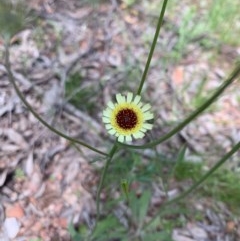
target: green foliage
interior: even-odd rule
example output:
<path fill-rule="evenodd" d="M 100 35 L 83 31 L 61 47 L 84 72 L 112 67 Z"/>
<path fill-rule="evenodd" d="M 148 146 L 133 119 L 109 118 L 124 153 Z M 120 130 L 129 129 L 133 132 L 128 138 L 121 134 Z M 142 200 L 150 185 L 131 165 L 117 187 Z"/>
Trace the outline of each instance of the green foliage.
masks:
<path fill-rule="evenodd" d="M 149 190 L 145 190 L 140 197 L 138 197 L 133 193 L 131 193 L 130 198 L 130 208 L 132 212 L 132 217 L 131 217 L 136 225 L 140 228 L 141 228 L 144 222 L 145 218 L 146 217 L 150 199 L 151 195 L 151 193 Z"/>
<path fill-rule="evenodd" d="M 175 164 L 172 168 L 171 173 L 169 175 L 169 179 L 174 175 L 177 167 L 181 166 L 182 162 L 183 163 L 185 159 L 185 155 L 187 148 L 188 147 L 184 146 L 179 150 L 179 154 L 178 152 L 176 159 Z"/>
<path fill-rule="evenodd" d="M 70 75 L 66 82 L 65 87 L 65 97 L 66 101 L 68 101 L 76 107 L 80 109 L 89 113 L 94 113 L 95 108 L 97 108 L 96 103 L 96 99 L 99 93 L 98 89 L 98 85 L 92 86 L 94 85 L 84 85 L 82 76 L 78 73 L 77 72 L 71 75 Z"/>
<path fill-rule="evenodd" d="M 174 227 L 182 225 L 185 221 L 179 218 L 179 214 L 183 215 L 187 209 L 177 206 L 168 208 L 158 216 L 154 220 L 149 228 L 145 229 L 146 220 L 151 209 L 151 193 L 152 183 L 158 183 L 159 179 L 167 183 L 173 176 L 177 181 L 190 180 L 197 181 L 204 175 L 203 163 L 194 163 L 185 160 L 186 147 L 180 149 L 175 162 L 164 157 L 158 154 L 151 160 L 147 160 L 142 157 L 143 153 L 124 149 L 119 147 L 111 150 L 119 150 L 118 154 L 110 151 L 111 161 L 105 181 L 107 188 L 105 188 L 107 197 L 111 195 L 112 191 L 117 194 L 122 184 L 126 198 L 125 205 L 129 208 L 123 215 L 127 221 L 124 224 L 118 215 L 113 214 L 112 210 L 119 205 L 120 202 L 125 201 L 122 197 L 114 199 L 108 198 L 104 205 L 103 212 L 94 229 L 92 230 L 83 225 L 77 230 L 70 224 L 68 229 L 71 236 L 74 241 L 88 240 L 91 241 L 108 241 L 119 240 L 123 241 L 132 240 L 144 240 L 148 241 L 155 240 L 171 241 L 171 232 Z M 198 22 L 197 11 L 195 7 L 190 7 L 184 14 L 180 25 L 177 31 L 178 37 L 178 41 L 172 54 L 177 59 L 183 56 L 190 42 L 197 38 L 202 34 L 209 33 L 210 28 L 216 30 L 221 36 L 222 32 L 218 32 L 219 23 L 229 17 L 236 13 L 233 8 L 229 11 L 222 11 L 222 16 L 220 13 L 223 6 L 223 0 L 219 1 L 214 1 L 209 16 L 211 20 L 209 24 L 205 22 Z M 201 187 L 200 194 L 204 196 L 210 196 L 226 203 L 232 208 L 239 209 L 240 195 L 239 183 L 240 179 L 228 171 L 221 170 L 211 176 Z M 97 101 L 99 93 L 100 86 L 96 84 L 86 85 L 80 73 L 74 73 L 68 77 L 65 87 L 65 99 L 84 111 L 88 112 L 96 113 L 94 108 L 98 109 Z M 22 8 L 13 7 L 8 1 L 3 1 L 0 7 L 0 27 L 3 35 L 12 36 L 23 28 L 25 23 L 25 16 L 22 12 Z M 133 65 L 129 65 L 127 73 L 132 73 L 126 81 L 127 85 L 123 84 L 119 89 L 125 91 L 133 86 L 131 83 L 138 79 L 141 73 L 140 68 L 133 68 Z M 202 94 L 207 79 L 203 79 L 199 86 L 198 91 L 195 97 L 194 105 L 199 106 L 207 99 Z M 16 170 L 15 177 L 22 178 L 23 174 L 20 169 Z M 126 5 L 131 6 L 137 1 L 134 0 L 124 0 Z M 223 92 L 219 91 L 217 95 L 209 102 L 209 105 Z M 230 84 L 236 76 L 236 71 L 234 76 L 227 82 Z M 184 123 L 189 124 L 193 118 L 188 120 Z M 199 108 L 199 113 L 207 108 Z M 191 191 L 197 188 L 193 185 Z M 181 129 L 173 132 L 174 135 Z M 11 80 L 13 75 L 9 74 Z M 134 81 L 128 81 L 132 78 Z M 142 83 L 146 80 L 144 77 Z M 133 184 L 137 184 L 134 188 Z"/>
<path fill-rule="evenodd" d="M 123 241 L 134 240 L 138 241 L 141 240 L 145 241 L 162 239 L 160 240 L 172 241 L 171 237 L 173 228 L 176 227 L 182 226 L 183 222 L 180 217 L 180 213 L 182 215 L 187 212 L 187 209 L 182 207 L 177 207 L 168 209 L 161 215 L 161 219 L 157 219 L 153 224 L 148 227 L 148 229 L 144 230 L 144 226 L 146 219 L 147 213 L 149 208 L 151 196 L 151 192 L 148 190 L 142 193 L 142 195 L 138 196 L 132 193 L 130 195 L 129 207 L 131 214 L 126 224 L 122 224 L 124 223 L 119 221 L 122 219 L 109 213 L 102 217 L 98 222 L 96 227 L 91 231 L 83 225 L 81 225 L 81 228 L 77 230 L 72 226 L 74 225 L 69 225 L 68 229 L 70 234 L 73 241 L 112 241 L 116 240 Z"/>
<path fill-rule="evenodd" d="M 195 180 L 199 178 L 202 174 L 202 163 L 196 163 L 185 161 L 184 162 L 180 162 L 175 166 L 174 175 L 177 180 L 180 181 L 187 179 L 191 179 Z"/>
<path fill-rule="evenodd" d="M 79 0 L 80 3 L 82 1 L 82 3 L 90 5 L 92 7 L 97 7 L 101 4 L 107 1 L 107 0 Z"/>
<path fill-rule="evenodd" d="M 129 183 L 127 179 L 122 179 L 121 184 L 122 189 L 124 196 L 125 194 L 126 200 L 129 200 Z"/>
<path fill-rule="evenodd" d="M 106 183 L 111 183 L 112 185 L 116 185 L 118 186 L 122 179 L 126 179 L 132 181 L 130 177 L 129 178 L 129 173 L 130 173 L 132 169 L 134 164 L 134 160 L 130 154 L 131 153 L 127 152 L 120 156 L 116 156 L 112 162 L 112 163 L 109 168 L 108 174 L 106 177 Z"/>
<path fill-rule="evenodd" d="M 25 2 L 20 0 L 16 1 L 16 3 L 12 3 L 12 1 L 6 0 L 1 0 L 0 5 L 0 35 L 5 39 L 9 39 L 17 33 L 23 29 L 30 20 L 28 7 L 27 7 Z"/>
<path fill-rule="evenodd" d="M 138 182 L 150 186 L 152 182 L 155 177 L 161 177 L 162 161 L 167 165 L 172 165 L 171 161 L 162 155 L 160 155 L 151 160 L 143 160 L 141 153 L 137 153 L 131 150 L 126 150 L 118 155 L 116 155 L 111 164 L 109 168 L 108 174 L 106 177 L 106 183 L 111 183 L 112 185 L 119 186 L 119 183 L 121 183 L 122 179 L 127 179 L 130 185 L 133 182 Z"/>
<path fill-rule="evenodd" d="M 172 167 L 173 164 L 169 165 L 167 159 L 160 155 L 157 156 L 156 160 L 148 162 L 142 159 L 141 155 L 142 154 L 127 150 L 118 154 L 113 160 L 106 177 L 105 192 L 111 192 L 112 188 L 115 193 L 117 188 L 121 189 L 123 184 L 127 182 L 127 191 L 129 198 L 125 198 L 127 194 L 123 193 L 124 198 L 115 199 L 107 198 L 104 204 L 104 213 L 98 222 L 97 227 L 91 232 L 87 234 L 87 232 L 82 230 L 70 230 L 71 236 L 76 238 L 73 240 L 89 240 L 93 241 L 106 240 L 115 240 L 114 238 L 122 241 L 126 240 L 156 240 L 156 237 L 161 238 L 163 240 L 171 240 L 172 229 L 177 226 L 181 226 L 182 222 L 178 217 L 181 212 L 182 215 L 188 210 L 182 207 L 177 207 L 165 210 L 160 219 L 159 219 L 145 231 L 144 226 L 150 205 L 151 195 L 151 184 L 155 178 L 160 177 L 162 165 L 164 162 L 168 167 Z M 112 215 L 112 210 L 116 209 L 119 203 L 124 200 L 127 201 L 130 213 L 126 221 L 127 223 L 127 227 L 121 222 L 119 217 Z M 184 146 L 180 151 L 176 162 L 181 163 L 184 158 L 186 149 Z M 137 184 L 137 189 L 133 186 Z M 126 217 L 124 213 L 122 217 Z"/>
<path fill-rule="evenodd" d="M 40 19 L 36 19 L 36 26 L 33 30 L 32 33 L 32 37 L 34 41 L 39 49 L 39 50 L 43 50 L 46 51 L 46 43 L 49 41 L 53 41 L 53 37 L 54 39 L 54 44 L 52 47 L 51 45 L 52 51 L 59 51 L 59 48 L 62 48 L 61 43 L 61 42 L 63 38 L 63 31 L 59 25 L 54 21 L 49 20 L 45 20 L 38 18 Z M 45 37 L 49 36 L 50 34 L 52 39 L 48 39 Z"/>
<path fill-rule="evenodd" d="M 230 170 L 224 169 L 220 169 L 206 180 L 204 184 L 201 186 L 199 194 L 203 196 L 210 197 L 214 199 L 214 200 L 218 200 L 223 202 L 227 204 L 232 211 L 240 213 L 239 205 L 240 201 L 240 187 L 239 185 L 240 181 L 240 177 L 235 173 Z M 204 175 L 203 164 L 199 163 L 195 163 L 184 161 L 185 162 L 178 163 L 175 168 L 174 173 L 174 177 L 179 181 L 188 180 L 190 179 L 194 181 L 198 180 L 202 176 Z"/>
<path fill-rule="evenodd" d="M 149 233 L 145 234 L 143 238 L 144 241 L 154 241 L 158 240 L 167 241 L 173 241 L 172 237 L 172 233 L 168 231 L 160 231 L 162 232 L 157 232 Z"/>
<path fill-rule="evenodd" d="M 135 4 L 136 0 L 123 0 L 123 3 L 128 7 L 130 7 Z"/>
<path fill-rule="evenodd" d="M 14 173 L 14 176 L 15 178 L 20 180 L 25 178 L 25 176 L 24 172 L 21 168 L 17 168 Z"/>
<path fill-rule="evenodd" d="M 239 23 L 240 19 L 239 11 L 240 7 L 240 1 L 236 0 L 212 0 L 210 6 L 208 14 L 208 22 L 210 29 L 216 33 L 219 37 L 222 42 L 229 44 L 239 45 L 240 43 L 239 37 L 240 27 Z"/>
<path fill-rule="evenodd" d="M 178 40 L 172 53 L 173 57 L 175 54 L 175 56 L 177 60 L 184 55 L 185 52 L 188 45 L 192 40 L 197 38 L 203 34 L 204 33 L 205 35 L 207 31 L 205 23 L 200 21 L 199 20 L 197 16 L 197 11 L 195 7 L 191 6 L 185 11 L 184 12 L 181 23 L 178 28 Z"/>
<path fill-rule="evenodd" d="M 207 82 L 207 78 L 202 78 L 202 79 L 199 84 L 197 88 L 197 92 L 194 97 L 193 102 L 196 107 L 201 105 L 205 100 L 206 102 L 207 97 L 206 94 L 207 94 L 205 90 L 204 92 L 204 88 Z"/>
<path fill-rule="evenodd" d="M 84 225 L 81 229 L 77 230 L 72 226 L 74 225 L 69 225 L 68 230 L 70 234 L 73 241 L 87 241 L 85 240 L 92 241 L 102 241 L 119 239 L 122 240 L 126 235 L 126 229 L 119 221 L 115 216 L 111 215 L 109 215 L 103 219 L 98 221 L 97 225 L 94 229 L 91 234 L 87 231 L 86 227 Z"/>
<path fill-rule="evenodd" d="M 202 192 L 205 196 L 214 198 L 215 199 L 223 202 L 227 204 L 231 210 L 235 213 L 240 213 L 239 202 L 240 204 L 240 176 L 237 174 L 232 172 L 232 171 L 224 169 L 220 169 L 220 170 L 213 174 L 206 182 L 202 187 Z"/>
<path fill-rule="evenodd" d="M 140 67 L 140 61 L 138 60 L 134 60 L 134 63 L 131 55 L 131 51 L 132 51 L 130 46 L 126 46 L 128 47 L 128 51 L 129 53 L 127 57 L 126 55 L 126 59 L 123 64 L 123 65 L 120 66 L 114 71 L 116 75 L 120 73 L 121 73 L 122 76 L 121 81 L 119 84 L 118 89 L 119 92 L 125 92 L 127 91 L 134 92 L 134 91 L 137 87 L 139 82 L 135 80 L 139 80 L 141 79 L 142 71 Z"/>
<path fill-rule="evenodd" d="M 102 241 L 103 241 L 122 238 L 124 235 L 125 237 L 126 229 L 119 221 L 115 216 L 109 215 L 104 219 L 99 222 L 93 232 L 91 236 L 91 240 Z"/>
<path fill-rule="evenodd" d="M 82 241 L 84 240 L 81 234 L 79 233 L 81 232 L 77 232 L 72 224 L 69 224 L 68 227 L 68 231 L 73 241 Z"/>
<path fill-rule="evenodd" d="M 181 12 L 179 17 L 181 20 L 178 25 L 176 29 L 177 33 L 177 41 L 172 52 L 167 56 L 169 61 L 169 57 L 174 61 L 178 61 L 187 53 L 189 44 L 193 42 L 199 43 L 204 49 L 213 49 L 218 50 L 222 43 L 227 44 L 238 46 L 240 43 L 239 37 L 240 27 L 239 23 L 240 19 L 239 11 L 240 7 L 240 1 L 236 0 L 211 0 L 207 5 L 201 6 L 200 2 L 193 1 L 189 1 L 187 7 Z M 174 18 L 175 10 L 178 9 L 179 5 L 177 0 L 172 0 L 174 1 L 170 1 L 169 8 L 170 9 L 169 14 L 170 18 Z M 173 31 L 175 27 L 170 23 L 166 21 L 165 27 Z"/>

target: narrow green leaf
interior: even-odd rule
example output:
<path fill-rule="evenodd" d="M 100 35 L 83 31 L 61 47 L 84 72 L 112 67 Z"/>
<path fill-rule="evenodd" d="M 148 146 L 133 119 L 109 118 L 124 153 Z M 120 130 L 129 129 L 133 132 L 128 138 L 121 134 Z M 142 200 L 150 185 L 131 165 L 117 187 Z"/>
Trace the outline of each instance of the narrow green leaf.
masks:
<path fill-rule="evenodd" d="M 185 144 L 180 150 L 177 156 L 176 163 L 177 164 L 183 162 L 185 155 L 187 147 Z"/>
<path fill-rule="evenodd" d="M 144 235 L 143 241 L 154 241 L 158 240 L 165 241 L 173 241 L 172 236 L 171 238 L 171 233 L 167 231 L 161 231 L 163 232 L 148 233 Z"/>
<path fill-rule="evenodd" d="M 170 138 L 181 130 L 200 114 L 205 110 L 223 93 L 227 87 L 229 87 L 240 74 L 240 62 L 237 62 L 235 69 L 232 72 L 222 85 L 218 87 L 214 93 L 200 106 L 194 111 L 185 119 L 169 132 L 163 136 L 155 140 L 143 145 L 131 145 L 123 143 L 118 143 L 119 146 L 123 146 L 128 148 L 137 149 L 144 149 L 152 147 L 157 145 L 161 143 Z"/>
<path fill-rule="evenodd" d="M 179 151 L 179 153 L 178 153 L 174 167 L 173 167 L 171 172 L 169 176 L 169 179 L 173 177 L 174 174 L 177 167 L 178 166 L 184 161 L 184 159 L 187 147 L 185 144 Z"/>
<path fill-rule="evenodd" d="M 145 218 L 147 214 L 149 203 L 151 197 L 151 193 L 150 190 L 146 190 L 141 197 L 139 201 L 139 225 L 141 226 L 144 222 Z"/>
<path fill-rule="evenodd" d="M 125 194 L 127 201 L 129 201 L 129 183 L 127 179 L 122 179 L 121 182 L 121 186 L 124 194 Z"/>
<path fill-rule="evenodd" d="M 68 226 L 68 230 L 71 237 L 73 241 L 82 241 L 83 239 L 81 235 L 75 230 L 73 225 L 71 222 Z"/>
<path fill-rule="evenodd" d="M 115 217 L 111 216 L 108 216 L 107 218 L 98 222 L 96 227 L 92 235 L 92 238 L 98 238 L 104 236 L 105 236 L 113 230 L 120 225 L 118 221 Z"/>
<path fill-rule="evenodd" d="M 131 211 L 132 215 L 131 216 L 134 222 L 137 223 L 138 221 L 138 214 L 139 206 L 138 199 L 135 194 L 136 193 L 132 193 L 132 191 L 129 196 L 129 204 Z"/>
<path fill-rule="evenodd" d="M 161 207 L 154 217 L 145 225 L 145 229 L 146 228 L 161 214 L 164 209 L 162 208 L 165 208 L 170 205 L 174 203 L 176 203 L 183 199 L 198 188 L 202 183 L 225 163 L 228 159 L 229 158 L 240 149 L 240 140 L 236 145 L 217 162 L 214 166 L 197 181 L 188 189 L 181 194 L 175 198 L 168 201 L 163 205 Z"/>

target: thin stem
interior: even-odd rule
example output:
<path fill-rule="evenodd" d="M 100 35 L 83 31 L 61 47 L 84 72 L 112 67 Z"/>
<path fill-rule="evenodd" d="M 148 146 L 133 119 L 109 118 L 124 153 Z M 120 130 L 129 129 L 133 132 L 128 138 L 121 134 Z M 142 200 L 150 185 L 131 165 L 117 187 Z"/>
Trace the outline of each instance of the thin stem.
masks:
<path fill-rule="evenodd" d="M 72 142 L 77 143 L 88 148 L 89 149 L 95 152 L 105 156 L 108 156 L 108 154 L 101 151 L 83 142 L 68 136 L 61 132 L 56 129 L 50 125 L 35 112 L 31 106 L 27 101 L 19 89 L 15 81 L 15 79 L 11 70 L 11 67 L 9 59 L 9 48 L 7 43 L 6 46 L 5 51 L 6 49 L 5 56 L 5 65 L 9 78 L 9 79 L 13 86 L 18 96 L 28 109 L 35 117 L 37 119 L 45 126 L 50 130 L 60 136 Z"/>
<path fill-rule="evenodd" d="M 207 178 L 211 175 L 229 159 L 227 158 L 229 158 L 240 149 L 240 142 L 239 142 L 221 159 L 201 178 L 187 190 L 177 197 L 167 202 L 161 206 L 161 208 L 157 213 L 145 226 L 146 229 L 162 212 L 166 207 L 170 205 L 178 202 L 183 199 L 198 188 Z"/>
<path fill-rule="evenodd" d="M 141 80 L 137 93 L 139 95 L 140 95 L 145 81 L 146 79 L 147 74 L 150 66 L 151 61 L 155 48 L 160 31 L 163 21 L 163 19 L 164 15 L 168 0 L 164 0 L 161 11 L 159 17 L 155 33 L 153 41 L 151 47 L 148 57 L 143 74 Z"/>
<path fill-rule="evenodd" d="M 97 192 L 97 220 L 99 219 L 100 213 L 100 207 L 99 209 L 100 203 L 100 196 L 103 185 L 106 175 L 109 165 L 114 155 L 117 150 L 117 142 L 115 142 L 109 154 L 109 157 L 106 162 L 103 170 L 102 173 L 100 181 Z"/>
<path fill-rule="evenodd" d="M 230 86 L 240 73 L 240 63 L 238 63 L 236 67 L 233 71 L 229 77 L 215 92 L 211 97 L 207 100 L 196 110 L 191 114 L 183 121 L 181 123 L 168 133 L 160 138 L 148 143 L 144 145 L 130 145 L 122 143 L 118 143 L 119 146 L 122 146 L 133 149 L 143 149 L 152 147 L 157 145 L 172 137 L 173 136 L 187 125 L 201 113 L 209 107 L 224 91 L 228 86 Z"/>

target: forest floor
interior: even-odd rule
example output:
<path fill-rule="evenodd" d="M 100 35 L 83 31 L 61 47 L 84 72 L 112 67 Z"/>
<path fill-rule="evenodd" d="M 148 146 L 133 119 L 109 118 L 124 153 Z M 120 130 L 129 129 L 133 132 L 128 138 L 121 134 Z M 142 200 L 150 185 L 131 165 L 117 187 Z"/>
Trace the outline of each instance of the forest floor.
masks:
<path fill-rule="evenodd" d="M 101 113 L 110 99 L 118 92 L 135 91 L 139 83 L 154 33 L 160 5 L 154 5 L 154 0 L 146 6 L 146 1 L 129 6 L 115 1 L 94 5 L 75 0 L 49 1 L 28 1 L 37 16 L 34 27 L 28 27 L 12 38 L 10 49 L 10 59 L 15 79 L 26 99 L 36 111 L 51 125 L 72 137 L 82 140 L 103 151 L 107 151 L 113 141 L 107 134 L 101 121 Z M 70 241 L 69 223 L 77 226 L 91 222 L 96 214 L 96 192 L 103 163 L 97 154 L 86 148 L 76 145 L 52 133 L 35 118 L 20 101 L 7 76 L 3 61 L 0 61 L 0 221 L 0 241 L 35 241 Z M 190 36 L 191 28 L 182 35 L 183 26 L 186 16 L 179 13 L 187 8 L 183 1 L 179 6 L 167 13 L 154 55 L 143 93 L 143 98 L 152 104 L 155 115 L 155 124 L 150 138 L 155 138 L 164 134 L 195 109 L 227 78 L 240 54 L 240 44 L 221 42 L 215 37 L 203 32 Z M 157 152 L 168 157 L 174 156 L 183 145 L 187 146 L 186 159 L 203 163 L 204 168 L 209 168 L 235 144 L 240 140 L 240 82 L 235 81 L 217 102 L 177 135 L 157 148 Z M 184 216 L 184 224 L 171 226 L 172 237 L 173 241 L 240 241 L 240 217 L 228 205 L 217 198 L 193 195 L 188 200 L 198 214 Z M 188 182 L 173 179 L 169 191 L 170 195 L 178 194 Z M 239 152 L 226 164 L 225 168 L 235 173 L 240 162 Z M 161 206 L 163 197 L 157 193 L 158 188 L 152 196 L 151 202 Z M 144 150 L 143 159 L 151 160 L 152 150 Z M 4 48 L 0 41 L 0 54 L 4 57 Z M 107 202 L 104 192 L 101 198 L 102 203 Z M 100 161 L 91 164 L 94 159 Z"/>

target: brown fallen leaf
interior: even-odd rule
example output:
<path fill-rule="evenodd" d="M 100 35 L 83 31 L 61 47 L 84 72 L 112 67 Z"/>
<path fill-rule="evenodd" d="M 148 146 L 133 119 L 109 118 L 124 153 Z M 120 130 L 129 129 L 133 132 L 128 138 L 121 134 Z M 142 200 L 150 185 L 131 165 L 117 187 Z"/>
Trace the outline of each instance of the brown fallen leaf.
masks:
<path fill-rule="evenodd" d="M 8 206 L 6 209 L 6 215 L 7 217 L 11 217 L 20 218 L 24 216 L 24 212 L 20 204 L 18 203 L 17 203 L 12 206 Z"/>
<path fill-rule="evenodd" d="M 28 145 L 24 138 L 23 137 L 23 136 L 13 129 L 11 128 L 8 129 L 6 129 L 2 132 L 9 138 L 9 140 L 12 142 L 16 144 L 20 147 L 24 149 L 28 147 Z"/>
<path fill-rule="evenodd" d="M 183 66 L 177 66 L 177 67 L 173 69 L 172 75 L 172 79 L 173 85 L 179 86 L 183 83 L 184 79 L 184 70 Z"/>
<path fill-rule="evenodd" d="M 1 145 L 0 151 L 4 152 L 9 153 L 15 152 L 20 150 L 22 148 L 20 146 L 9 144 L 3 144 L 5 145 Z"/>
<path fill-rule="evenodd" d="M 226 232 L 230 233 L 234 231 L 236 227 L 235 223 L 232 221 L 228 221 L 226 224 Z"/>

